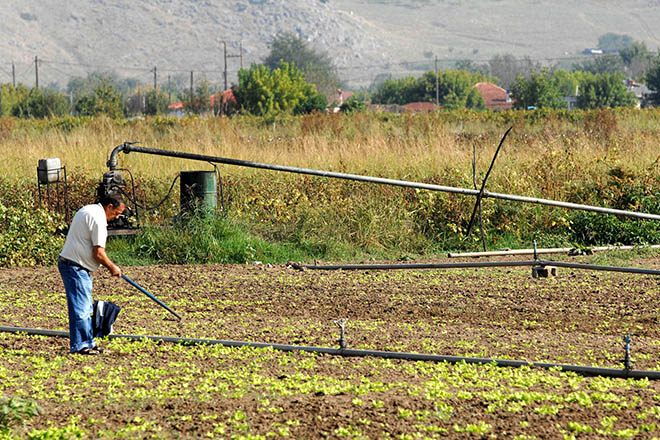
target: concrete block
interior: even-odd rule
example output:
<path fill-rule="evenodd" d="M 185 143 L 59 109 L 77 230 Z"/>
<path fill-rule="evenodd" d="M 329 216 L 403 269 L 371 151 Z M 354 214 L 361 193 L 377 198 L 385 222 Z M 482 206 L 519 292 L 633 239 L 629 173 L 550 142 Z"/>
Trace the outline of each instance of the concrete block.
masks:
<path fill-rule="evenodd" d="M 553 277 L 557 275 L 557 266 L 532 266 L 532 278 L 542 278 Z"/>

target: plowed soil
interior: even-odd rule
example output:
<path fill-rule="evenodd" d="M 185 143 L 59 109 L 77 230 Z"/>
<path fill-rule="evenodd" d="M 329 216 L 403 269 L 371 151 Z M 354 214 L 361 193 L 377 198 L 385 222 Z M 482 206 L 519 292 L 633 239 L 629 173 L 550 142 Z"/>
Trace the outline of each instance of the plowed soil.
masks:
<path fill-rule="evenodd" d="M 77 425 L 90 436 L 171 437 L 290 435 L 296 438 L 375 438 L 406 435 L 500 438 L 556 438 L 565 435 L 654 437 L 660 408 L 656 406 L 660 383 L 614 379 L 602 391 L 600 379 L 538 369 L 498 369 L 502 384 L 484 385 L 493 368 L 471 370 L 481 381 L 451 380 L 441 387 L 452 410 L 445 414 L 437 398 L 430 397 L 432 382 L 474 366 L 360 359 L 264 350 L 199 348 L 102 340 L 107 352 L 94 358 L 68 355 L 68 339 L 0 334 L 0 379 L 6 377 L 0 395 L 34 397 L 43 410 L 15 432 L 65 425 L 77 416 Z M 631 335 L 633 369 L 654 370 L 660 369 L 659 279 L 653 276 L 560 269 L 556 277 L 533 279 L 530 268 L 469 269 L 453 270 L 339 271 L 296 270 L 286 265 L 250 265 L 218 265 L 125 267 L 123 272 L 184 317 L 181 322 L 130 285 L 101 271 L 94 276 L 94 297 L 123 307 L 113 331 L 117 334 L 157 335 L 330 347 L 338 347 L 339 327 L 334 321 L 347 318 L 345 340 L 349 348 L 534 361 L 622 368 L 624 355 L 623 335 Z M 0 326 L 67 330 L 66 305 L 59 273 L 54 268 L 0 269 Z M 274 395 L 253 382 L 239 393 L 235 378 L 215 376 L 210 390 L 203 388 L 209 372 L 217 370 L 256 374 L 271 385 L 332 379 L 338 388 L 313 388 Z M 57 364 L 55 377 L 34 384 L 34 357 Z M 169 396 L 166 386 L 159 396 L 145 391 L 168 382 L 174 390 L 179 376 L 195 390 Z M 534 405 L 512 399 L 516 392 L 554 393 L 564 399 L 542 398 Z M 87 402 L 109 392 L 114 376 L 122 382 L 126 400 L 111 397 Z M 63 379 L 92 373 L 103 377 L 82 389 Z M 355 391 L 364 380 L 384 384 L 381 390 Z M 628 262 L 637 267 L 658 268 L 659 259 Z M 486 394 L 500 389 L 507 395 L 502 406 Z M 141 368 L 151 369 L 142 383 L 131 372 Z M 591 397 L 591 405 L 570 396 L 581 392 Z M 594 391 L 613 394 L 597 401 Z M 532 382 L 524 386 L 518 382 L 526 377 Z M 135 388 L 146 388 L 143 394 L 135 394 Z"/>

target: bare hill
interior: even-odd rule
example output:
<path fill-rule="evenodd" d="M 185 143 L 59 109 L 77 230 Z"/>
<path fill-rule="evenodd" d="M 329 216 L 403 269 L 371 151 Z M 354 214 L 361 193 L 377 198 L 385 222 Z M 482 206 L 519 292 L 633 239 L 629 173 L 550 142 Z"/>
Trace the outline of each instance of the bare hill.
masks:
<path fill-rule="evenodd" d="M 405 74 L 427 62 L 431 66 L 437 56 L 445 68 L 457 59 L 484 61 L 496 54 L 511 53 L 518 56 L 526 55 L 546 63 L 555 63 L 577 55 L 583 48 L 595 46 L 600 35 L 610 32 L 629 35 L 655 49 L 660 45 L 660 31 L 652 24 L 660 22 L 660 0 L 597 1 L 431 0 L 147 0 L 4 0 L 0 5 L 0 82 L 11 81 L 12 60 L 17 80 L 31 86 L 35 83 L 34 56 L 41 60 L 39 71 L 41 85 L 58 81 L 63 86 L 69 78 L 95 71 L 113 71 L 147 83 L 153 80 L 152 68 L 157 66 L 158 82 L 166 81 L 168 75 L 183 80 L 193 69 L 217 85 L 223 82 L 224 58 L 223 41 L 227 44 L 229 83 L 234 82 L 242 59 L 244 67 L 261 60 L 268 54 L 268 42 L 280 31 L 294 32 L 330 54 L 339 68 L 340 76 L 353 85 L 366 85 L 380 73 Z"/>

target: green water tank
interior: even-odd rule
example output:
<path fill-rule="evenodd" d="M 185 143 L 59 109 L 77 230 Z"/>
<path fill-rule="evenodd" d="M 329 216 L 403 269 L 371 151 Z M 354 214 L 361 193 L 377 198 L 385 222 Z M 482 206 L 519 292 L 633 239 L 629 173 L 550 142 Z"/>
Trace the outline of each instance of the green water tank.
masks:
<path fill-rule="evenodd" d="M 215 171 L 180 171 L 180 204 L 182 213 L 209 212 L 215 211 L 217 204 L 217 180 Z"/>

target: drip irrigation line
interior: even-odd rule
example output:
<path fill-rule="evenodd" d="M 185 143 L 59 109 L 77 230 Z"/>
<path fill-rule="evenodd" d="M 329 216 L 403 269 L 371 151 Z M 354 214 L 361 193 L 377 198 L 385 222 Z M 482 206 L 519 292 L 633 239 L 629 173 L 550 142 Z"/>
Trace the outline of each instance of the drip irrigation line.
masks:
<path fill-rule="evenodd" d="M 366 182 L 452 193 L 475 196 L 480 195 L 479 191 L 471 189 L 445 186 L 352 174 L 278 165 L 204 155 L 140 147 L 127 142 L 114 148 L 106 165 L 112 170 L 117 169 L 118 153 L 123 151 L 124 153 L 137 152 L 178 158 L 195 160 L 279 171 Z M 660 220 L 660 215 L 622 210 L 565 202 L 506 194 L 494 193 L 484 191 L 482 196 L 520 202 L 533 203 L 559 207 L 626 216 L 644 219 Z"/>
<path fill-rule="evenodd" d="M 586 376 L 599 376 L 656 380 L 660 379 L 660 371 L 609 368 L 542 362 L 532 362 L 515 360 L 453 356 L 398 352 L 310 346 L 306 346 L 239 341 L 162 336 L 148 336 L 115 334 L 108 337 L 112 339 L 126 339 L 135 341 L 150 340 L 156 342 L 163 342 L 178 343 L 188 345 L 222 345 L 228 347 L 270 348 L 281 351 L 290 352 L 300 351 L 349 357 L 372 357 L 416 361 L 445 362 L 454 364 L 462 362 L 470 364 L 493 364 L 498 367 L 534 367 L 546 369 L 559 368 L 563 371 L 572 372 Z M 69 338 L 69 333 L 65 331 L 0 326 L 0 332 L 33 335 Z"/>

